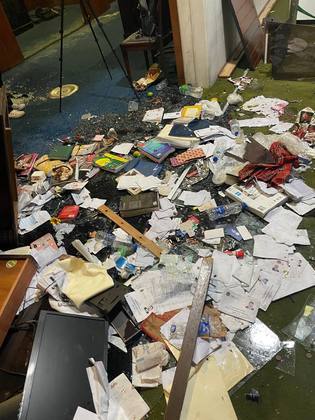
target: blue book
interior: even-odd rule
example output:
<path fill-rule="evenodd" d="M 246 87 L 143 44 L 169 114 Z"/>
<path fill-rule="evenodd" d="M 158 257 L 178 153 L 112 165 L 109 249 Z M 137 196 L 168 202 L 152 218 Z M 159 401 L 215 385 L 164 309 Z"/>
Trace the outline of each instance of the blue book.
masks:
<path fill-rule="evenodd" d="M 175 151 L 175 148 L 170 145 L 167 143 L 163 143 L 159 141 L 156 139 L 152 139 L 148 141 L 147 141 L 143 147 L 139 147 L 139 152 L 155 162 L 160 163 L 168 156 Z"/>

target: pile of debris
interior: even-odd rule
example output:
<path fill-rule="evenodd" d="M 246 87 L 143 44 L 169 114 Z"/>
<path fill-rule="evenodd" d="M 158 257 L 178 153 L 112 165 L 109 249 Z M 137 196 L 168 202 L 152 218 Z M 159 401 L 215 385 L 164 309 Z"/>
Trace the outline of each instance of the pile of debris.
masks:
<path fill-rule="evenodd" d="M 275 98 L 256 97 L 240 106 L 241 110 L 253 113 L 252 119 L 229 119 L 229 113 L 243 100 L 237 91 L 240 85 L 245 90 L 250 81 L 234 81 L 237 88 L 223 112 L 217 99 L 201 100 L 183 95 L 167 86 L 158 95 L 125 116 L 108 116 L 83 122 L 75 138 L 65 138 L 46 155 L 39 157 L 36 153 L 17 157 L 16 168 L 19 179 L 19 227 L 23 250 L 34 258 L 38 268 L 18 312 L 47 295 L 52 309 L 72 315 L 101 316 L 110 322 L 108 342 L 132 356 L 131 376 L 119 375 L 108 384 L 107 374 L 101 362 L 92 360 L 88 372 L 96 414 L 85 417 L 84 409 L 79 407 L 75 418 L 113 418 L 113 413 L 120 410 L 126 418 L 141 419 L 150 411 L 149 407 L 135 389 L 152 388 L 162 384 L 167 402 L 176 391 L 176 361 L 185 356 L 190 364 L 184 401 L 178 401 L 184 419 L 209 418 L 208 407 L 215 403 L 216 418 L 236 418 L 228 392 L 251 373 L 257 371 L 281 351 L 293 354 L 295 339 L 314 350 L 314 301 L 289 330 L 290 340 L 283 343 L 258 317 L 260 311 L 267 311 L 272 302 L 315 285 L 315 270 L 294 246 L 311 246 L 307 230 L 299 228 L 304 216 L 315 210 L 315 190 L 304 182 L 299 173 L 310 167 L 315 154 L 312 132 L 314 112 L 309 109 L 302 110 L 295 125 L 280 120 L 289 102 Z M 270 126 L 270 134 L 245 135 L 242 127 Z M 190 314 L 200 310 L 195 337 Z M 185 345 L 190 341 L 195 347 L 190 361 Z M 199 293 L 202 284 L 207 289 L 205 302 Z"/>

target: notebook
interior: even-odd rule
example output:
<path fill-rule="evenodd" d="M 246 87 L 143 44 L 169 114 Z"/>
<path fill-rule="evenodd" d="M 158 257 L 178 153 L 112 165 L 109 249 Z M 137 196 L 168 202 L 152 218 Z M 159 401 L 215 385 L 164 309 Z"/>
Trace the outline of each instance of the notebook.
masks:
<path fill-rule="evenodd" d="M 98 167 L 102 169 L 113 173 L 117 173 L 122 170 L 125 166 L 132 158 L 130 157 L 123 157 L 115 155 L 111 153 L 105 153 L 103 152 L 95 157 L 93 161 L 93 164 Z"/>
<path fill-rule="evenodd" d="M 56 160 L 67 161 L 70 159 L 74 146 L 70 145 L 59 145 L 55 147 L 49 152 L 48 156 L 50 160 Z"/>
<path fill-rule="evenodd" d="M 159 203 L 158 194 L 155 192 L 145 192 L 147 193 L 142 193 L 135 196 L 129 196 L 131 195 L 121 197 L 120 202 L 119 209 L 121 217 L 131 217 L 139 215 L 146 214 L 159 209 Z"/>
<path fill-rule="evenodd" d="M 166 124 L 165 126 L 160 132 L 157 136 L 157 140 L 167 143 L 177 148 L 181 148 L 184 149 L 193 147 L 198 145 L 200 141 L 200 139 L 196 137 L 186 137 L 180 136 L 170 135 L 170 132 L 173 127 L 174 126 L 170 124 Z"/>
<path fill-rule="evenodd" d="M 175 151 L 175 148 L 171 146 L 167 143 L 160 142 L 160 141 L 156 139 L 152 139 L 148 141 L 147 141 L 143 147 L 139 147 L 139 152 L 155 162 L 160 163 L 164 160 L 165 160 L 167 156 Z"/>

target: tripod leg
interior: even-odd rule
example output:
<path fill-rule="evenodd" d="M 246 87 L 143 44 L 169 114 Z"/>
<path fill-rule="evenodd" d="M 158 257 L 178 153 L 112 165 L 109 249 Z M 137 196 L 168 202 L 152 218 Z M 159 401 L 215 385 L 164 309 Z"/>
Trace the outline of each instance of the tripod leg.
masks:
<path fill-rule="evenodd" d="M 96 21 L 101 31 L 111 50 L 116 59 L 116 60 L 124 74 L 126 78 L 138 101 L 140 101 L 140 98 L 132 83 L 132 81 L 126 71 L 120 60 L 113 47 L 104 29 L 102 24 L 96 15 L 91 5 L 89 0 L 80 0 L 85 3 L 86 3 L 93 17 Z"/>
<path fill-rule="evenodd" d="M 59 74 L 60 79 L 59 82 L 59 86 L 60 90 L 59 95 L 59 111 L 61 114 L 62 110 L 62 95 L 63 75 L 63 51 L 64 31 L 64 0 L 61 0 L 60 24 L 60 50 L 59 63 L 60 61 Z"/>
<path fill-rule="evenodd" d="M 96 43 L 101 56 L 104 64 L 111 79 L 112 81 L 112 76 L 107 63 L 105 57 L 103 53 L 97 37 L 92 24 L 91 21 L 90 15 L 88 13 L 86 7 L 84 3 L 84 0 L 80 0 L 80 3 L 85 16 L 88 23 L 91 31 L 93 35 L 94 39 Z"/>

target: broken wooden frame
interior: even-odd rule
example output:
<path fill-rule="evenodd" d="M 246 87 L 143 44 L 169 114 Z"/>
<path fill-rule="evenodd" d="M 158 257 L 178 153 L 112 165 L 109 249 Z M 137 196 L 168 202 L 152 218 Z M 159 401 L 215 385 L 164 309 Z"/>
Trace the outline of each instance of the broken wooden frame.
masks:
<path fill-rule="evenodd" d="M 180 420 L 181 412 L 184 401 L 194 352 L 197 338 L 199 325 L 205 302 L 212 270 L 212 258 L 204 258 L 203 263 L 202 263 L 194 296 L 187 323 L 179 360 L 177 365 L 172 387 L 168 404 L 165 416 L 165 420 Z"/>
<path fill-rule="evenodd" d="M 223 67 L 220 72 L 219 75 L 220 78 L 229 78 L 237 66 L 238 63 L 242 57 L 244 53 L 244 50 L 242 42 L 240 42 L 235 49 L 227 62 Z M 269 14 L 277 1 L 278 0 L 269 0 L 265 7 L 264 8 L 260 13 L 258 16 L 259 21 L 261 25 L 262 25 L 265 19 Z"/>

